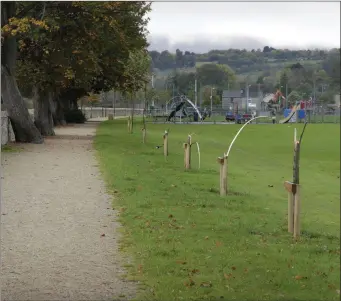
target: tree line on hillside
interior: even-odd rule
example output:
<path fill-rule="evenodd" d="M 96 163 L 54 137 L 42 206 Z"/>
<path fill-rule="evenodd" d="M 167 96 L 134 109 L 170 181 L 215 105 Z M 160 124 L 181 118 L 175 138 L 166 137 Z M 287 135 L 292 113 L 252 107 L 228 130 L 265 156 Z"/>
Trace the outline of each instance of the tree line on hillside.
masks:
<path fill-rule="evenodd" d="M 311 97 L 319 101 L 327 103 L 332 103 L 334 99 L 334 95 L 340 93 L 340 53 L 330 51 L 321 65 L 305 65 L 298 62 L 290 64 L 278 70 L 267 70 L 262 72 L 254 82 L 246 76 L 242 78 L 238 77 L 235 71 L 226 64 L 221 64 L 209 63 L 201 65 L 193 70 L 175 69 L 164 79 L 158 79 L 155 83 L 155 89 L 148 93 L 153 93 L 149 97 L 159 101 L 161 103 L 178 94 L 187 94 L 191 99 L 195 99 L 195 81 L 197 84 L 197 91 L 204 102 L 208 102 L 211 96 L 212 88 L 214 88 L 213 102 L 217 104 L 220 103 L 222 94 L 224 90 L 235 90 L 244 89 L 248 84 L 250 93 L 254 93 L 259 92 L 263 94 L 274 93 L 279 88 L 284 95 L 288 96 L 289 102 L 293 103 L 301 99 L 307 99 Z"/>
<path fill-rule="evenodd" d="M 148 81 L 151 62 L 147 50 L 147 15 L 150 10 L 150 2 L 109 2 L 46 1 L 32 2 L 12 1 L 14 2 L 1 2 L 1 45 L 2 49 L 1 68 L 1 98 L 4 109 L 7 110 L 17 142 L 43 143 L 43 136 L 54 135 L 53 125 L 64 124 L 70 114 L 82 114 L 78 109 L 77 100 L 83 96 L 114 89 L 130 95 L 143 88 Z M 30 118 L 23 96 L 34 98 L 34 121 Z"/>
<path fill-rule="evenodd" d="M 160 70 L 165 70 L 177 68 L 188 68 L 195 67 L 197 63 L 209 63 L 226 64 L 233 68 L 237 73 L 241 73 L 253 71 L 260 71 L 268 68 L 270 63 L 278 62 L 276 63 L 291 61 L 312 61 L 321 62 L 327 59 L 331 54 L 340 53 L 340 49 L 322 50 L 317 49 L 307 50 L 274 49 L 273 47 L 265 46 L 263 50 L 259 49 L 248 51 L 244 49 L 212 50 L 207 53 L 199 54 L 193 52 L 177 50 L 174 54 L 166 50 L 159 52 L 154 50 L 148 52 L 152 60 L 152 68 Z"/>

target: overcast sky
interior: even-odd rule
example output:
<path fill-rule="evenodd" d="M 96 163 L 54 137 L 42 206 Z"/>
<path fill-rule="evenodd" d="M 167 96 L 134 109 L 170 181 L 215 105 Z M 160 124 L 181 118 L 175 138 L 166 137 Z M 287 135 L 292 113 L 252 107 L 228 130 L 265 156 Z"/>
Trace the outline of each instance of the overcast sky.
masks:
<path fill-rule="evenodd" d="M 298 48 L 316 47 L 321 48 L 340 48 L 340 2 L 334 2 L 199 2 L 153 2 L 149 26 L 151 48 L 160 51 L 167 49 L 173 51 L 177 48 L 198 52 L 203 52 L 213 49 L 240 48 L 262 48 L 266 45 L 275 47 Z"/>

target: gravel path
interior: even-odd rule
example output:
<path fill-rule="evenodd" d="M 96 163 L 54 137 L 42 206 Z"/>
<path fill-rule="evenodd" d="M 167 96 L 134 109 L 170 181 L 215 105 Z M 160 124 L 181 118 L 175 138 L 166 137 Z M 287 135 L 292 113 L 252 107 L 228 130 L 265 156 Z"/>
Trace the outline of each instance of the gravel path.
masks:
<path fill-rule="evenodd" d="M 1 275 L 1 300 L 124 300 L 135 296 L 136 284 L 121 280 L 124 272 L 122 265 L 122 256 L 119 255 L 117 242 L 119 225 L 116 220 L 116 212 L 111 209 L 111 197 L 105 193 L 105 187 L 100 175 L 92 146 L 96 123 L 79 126 L 61 128 L 56 130 L 57 138 L 47 139 L 43 145 L 20 145 L 24 151 L 2 154 L 3 176 L 2 184 L 3 190 L 1 225 L 2 234 L 1 249 L 2 270 Z"/>

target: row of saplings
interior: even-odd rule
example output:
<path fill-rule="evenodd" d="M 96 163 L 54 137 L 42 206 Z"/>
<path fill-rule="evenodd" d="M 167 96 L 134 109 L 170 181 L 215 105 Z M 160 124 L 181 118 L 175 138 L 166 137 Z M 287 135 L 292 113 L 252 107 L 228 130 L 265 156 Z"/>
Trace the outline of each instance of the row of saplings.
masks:
<path fill-rule="evenodd" d="M 294 129 L 294 148 L 293 181 L 284 181 L 284 186 L 288 194 L 288 232 L 293 234 L 293 236 L 296 240 L 300 235 L 300 214 L 301 208 L 300 195 L 299 172 L 300 148 L 307 123 L 305 123 L 304 127 L 299 139 L 297 137 L 296 129 Z M 232 141 L 227 152 L 221 157 L 217 158 L 220 168 L 220 195 L 225 197 L 228 193 L 228 157 L 233 144 L 240 133 L 246 124 L 244 124 Z M 188 135 L 187 140 L 183 145 L 184 149 L 184 164 L 185 170 L 189 170 L 191 167 L 191 148 L 193 144 L 191 135 Z M 168 155 L 168 146 L 169 130 L 166 130 L 163 135 L 163 153 L 166 158 Z M 142 131 L 142 140 L 144 144 L 146 141 L 146 133 L 147 135 L 146 125 L 144 119 Z M 128 117 L 128 132 L 132 134 L 133 119 L 134 118 Z M 198 149 L 199 167 L 200 169 L 200 154 L 199 143 L 196 142 Z"/>

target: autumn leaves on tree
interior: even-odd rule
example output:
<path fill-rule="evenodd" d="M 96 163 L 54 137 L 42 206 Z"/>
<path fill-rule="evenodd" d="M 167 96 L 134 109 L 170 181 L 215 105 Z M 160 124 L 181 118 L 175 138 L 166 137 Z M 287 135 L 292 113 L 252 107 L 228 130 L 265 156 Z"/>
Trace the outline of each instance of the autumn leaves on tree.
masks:
<path fill-rule="evenodd" d="M 53 125 L 65 123 L 65 113 L 71 110 L 78 110 L 77 101 L 80 97 L 90 94 L 113 89 L 128 93 L 133 93 L 145 85 L 150 64 L 147 50 L 146 27 L 148 20 L 145 15 L 150 11 L 150 5 L 145 2 L 80 2 L 44 1 L 42 2 L 2 2 L 2 95 L 4 108 L 8 111 L 17 141 L 39 143 L 43 141 L 42 136 L 54 135 Z M 21 95 L 32 97 L 34 101 L 35 116 L 32 122 Z"/>

